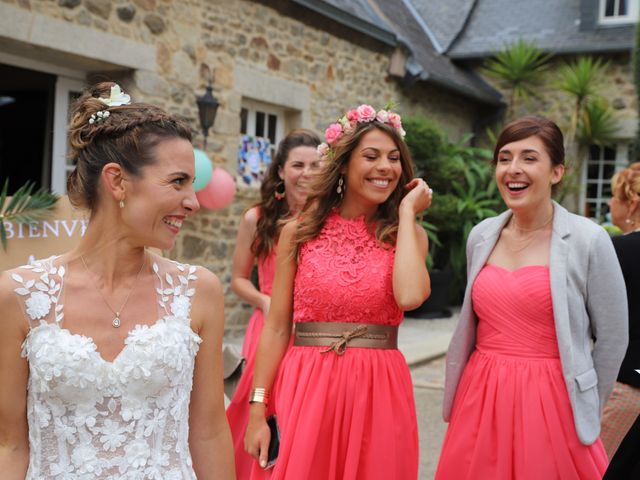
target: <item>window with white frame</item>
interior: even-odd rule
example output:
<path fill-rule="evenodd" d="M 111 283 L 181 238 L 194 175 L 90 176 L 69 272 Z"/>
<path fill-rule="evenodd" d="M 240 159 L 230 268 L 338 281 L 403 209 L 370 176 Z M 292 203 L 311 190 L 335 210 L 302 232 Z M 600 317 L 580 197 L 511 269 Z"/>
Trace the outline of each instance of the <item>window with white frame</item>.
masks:
<path fill-rule="evenodd" d="M 611 196 L 611 177 L 618 171 L 624 168 L 628 163 L 628 145 L 624 144 L 604 146 L 592 145 L 585 165 L 584 174 L 584 216 L 600 221 L 603 221 L 608 210 L 607 202 Z"/>
<path fill-rule="evenodd" d="M 638 14 L 639 0 L 600 0 L 599 13 L 599 23 L 605 25 L 609 25 L 635 23 L 638 18 Z"/>
<path fill-rule="evenodd" d="M 84 87 L 84 83 L 77 79 L 66 78 L 59 75 L 56 84 L 55 97 L 53 150 L 52 157 L 51 184 L 52 190 L 60 194 L 67 194 L 67 179 L 75 167 L 68 155 L 69 144 L 67 138 L 67 128 L 70 118 L 70 110 L 73 103 L 82 93 Z"/>
<path fill-rule="evenodd" d="M 241 125 L 240 132 L 241 136 L 238 154 L 238 173 L 245 183 L 249 184 L 260 183 L 276 152 L 277 145 L 284 136 L 285 108 L 248 99 L 243 99 L 241 111 Z"/>

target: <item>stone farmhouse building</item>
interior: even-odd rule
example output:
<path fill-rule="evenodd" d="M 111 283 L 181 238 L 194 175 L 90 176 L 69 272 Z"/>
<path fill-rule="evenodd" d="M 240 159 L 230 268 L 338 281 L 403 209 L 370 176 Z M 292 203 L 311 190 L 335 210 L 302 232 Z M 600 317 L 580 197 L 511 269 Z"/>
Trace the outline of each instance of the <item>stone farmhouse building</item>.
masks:
<path fill-rule="evenodd" d="M 320 132 L 349 107 L 365 102 L 380 107 L 392 99 L 402 115 L 424 115 L 436 121 L 454 141 L 466 132 L 480 132 L 505 109 L 501 91 L 482 76 L 481 63 L 508 42 L 520 37 L 536 40 L 540 46 L 565 57 L 586 53 L 611 57 L 611 102 L 621 115 L 619 143 L 593 156 L 601 176 L 587 176 L 584 182 L 598 182 L 600 197 L 585 196 L 585 202 L 602 202 L 602 187 L 611 169 L 626 163 L 629 141 L 635 134 L 637 115 L 630 60 L 639 0 L 327 0 L 0 0 L 0 179 L 10 178 L 15 188 L 29 179 L 64 194 L 66 178 L 72 167 L 66 159 L 66 127 L 69 105 L 87 83 L 103 79 L 117 80 L 134 100 L 152 102 L 184 117 L 200 132 L 196 97 L 202 95 L 210 79 L 220 106 L 205 149 L 215 166 L 224 168 L 237 177 L 238 192 L 233 203 L 223 210 L 202 210 L 185 225 L 171 257 L 208 267 L 229 285 L 231 260 L 239 216 L 258 199 L 258 184 L 244 181 L 237 162 L 241 141 L 261 137 L 263 150 L 269 153 L 288 130 L 301 126 Z M 225 296 L 229 329 L 243 326 L 250 310 L 231 294 Z M 203 148 L 203 135 L 197 133 L 193 145 Z"/>

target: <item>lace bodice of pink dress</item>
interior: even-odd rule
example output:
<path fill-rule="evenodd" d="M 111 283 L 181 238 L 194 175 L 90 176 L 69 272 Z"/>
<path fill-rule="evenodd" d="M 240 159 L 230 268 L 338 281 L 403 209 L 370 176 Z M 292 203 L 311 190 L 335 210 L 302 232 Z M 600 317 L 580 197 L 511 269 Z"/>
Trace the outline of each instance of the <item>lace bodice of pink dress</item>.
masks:
<path fill-rule="evenodd" d="M 399 325 L 404 315 L 395 301 L 393 293 L 392 278 L 395 249 L 377 241 L 362 217 L 351 219 L 344 219 L 337 212 L 333 212 L 327 219 L 324 227 L 318 236 L 302 246 L 295 282 L 294 295 L 294 322 L 326 321 Z"/>

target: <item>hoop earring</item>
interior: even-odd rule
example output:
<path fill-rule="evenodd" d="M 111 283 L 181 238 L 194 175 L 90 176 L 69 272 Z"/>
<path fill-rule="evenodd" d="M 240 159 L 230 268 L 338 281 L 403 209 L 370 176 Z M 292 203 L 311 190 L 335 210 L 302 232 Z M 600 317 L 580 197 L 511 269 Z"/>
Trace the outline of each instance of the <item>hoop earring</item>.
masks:
<path fill-rule="evenodd" d="M 342 176 L 340 176 L 336 190 L 337 194 L 341 197 L 339 198 L 343 198 L 344 194 L 344 190 L 347 188 L 344 185 L 344 177 Z"/>
<path fill-rule="evenodd" d="M 274 194 L 275 199 L 279 201 L 283 200 L 285 198 L 286 194 L 285 188 L 284 181 L 281 181 L 276 187 Z M 279 191 L 280 186 L 281 187 L 281 191 Z"/>

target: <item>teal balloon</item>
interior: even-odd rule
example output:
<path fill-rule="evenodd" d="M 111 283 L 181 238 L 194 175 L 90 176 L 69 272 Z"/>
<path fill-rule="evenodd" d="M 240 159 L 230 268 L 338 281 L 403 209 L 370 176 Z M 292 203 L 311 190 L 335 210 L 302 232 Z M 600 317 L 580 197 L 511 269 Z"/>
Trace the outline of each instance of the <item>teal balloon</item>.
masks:
<path fill-rule="evenodd" d="M 213 172 L 213 166 L 211 161 L 204 151 L 198 149 L 194 149 L 195 161 L 195 180 L 193 184 L 193 189 L 197 192 L 205 188 L 211 179 Z"/>

